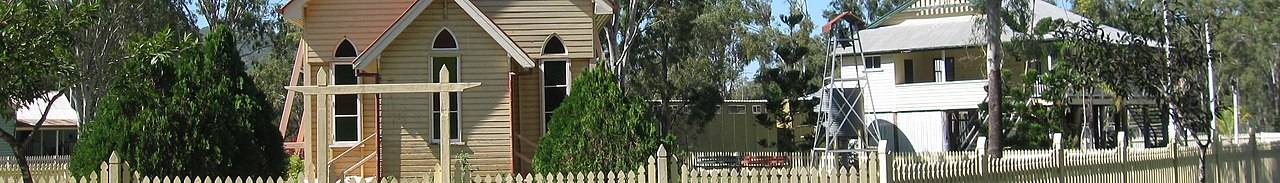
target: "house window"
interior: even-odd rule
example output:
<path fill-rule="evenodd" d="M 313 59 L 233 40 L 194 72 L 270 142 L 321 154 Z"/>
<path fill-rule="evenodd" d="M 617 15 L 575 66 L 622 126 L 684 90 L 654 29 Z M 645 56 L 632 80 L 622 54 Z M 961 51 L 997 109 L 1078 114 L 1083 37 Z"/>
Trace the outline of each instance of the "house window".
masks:
<path fill-rule="evenodd" d="M 440 71 L 446 67 L 450 72 L 449 83 L 456 83 L 459 81 L 460 73 L 458 65 L 459 63 L 457 57 L 432 57 L 431 76 L 432 80 L 439 84 Z M 451 135 L 451 143 L 461 143 L 460 120 L 462 117 L 460 114 L 460 98 L 457 92 L 448 93 L 449 101 L 449 110 L 448 110 Z M 441 93 L 433 93 L 432 114 L 432 127 L 433 130 L 432 143 L 440 143 L 441 115 L 446 111 L 442 111 L 441 98 Z"/>
<path fill-rule="evenodd" d="M 882 64 L 881 61 L 881 57 L 879 56 L 871 56 L 867 57 L 864 57 L 864 64 L 867 70 L 876 70 L 880 69 Z"/>
<path fill-rule="evenodd" d="M 544 122 L 543 120 L 544 131 L 547 124 L 552 118 L 554 110 L 558 108 L 566 97 L 568 93 L 568 87 L 570 82 L 569 78 L 568 61 L 559 60 L 557 61 L 543 61 L 542 67 L 543 71 L 543 102 Z"/>
<path fill-rule="evenodd" d="M 755 114 L 760 114 L 764 111 L 762 106 L 760 105 L 753 105 L 752 108 L 752 113 Z"/>
<path fill-rule="evenodd" d="M 903 83 L 912 83 L 916 82 L 914 78 L 915 73 L 914 72 L 914 64 L 913 60 L 908 59 L 903 61 L 902 65 L 903 71 Z"/>
<path fill-rule="evenodd" d="M 348 39 L 344 39 L 338 46 L 334 53 L 334 57 L 336 58 L 345 59 L 349 59 L 357 57 L 357 52 L 354 46 Z"/>
<path fill-rule="evenodd" d="M 936 82 L 949 81 L 955 81 L 955 77 L 954 58 L 952 57 L 948 57 L 944 59 L 942 58 L 934 58 L 934 78 Z"/>
<path fill-rule="evenodd" d="M 731 105 L 729 109 L 730 113 L 733 114 L 745 114 L 747 109 L 745 105 Z"/>
<path fill-rule="evenodd" d="M 433 42 L 432 49 L 459 49 L 456 41 L 450 30 L 446 29 L 443 29 L 438 32 Z"/>
<path fill-rule="evenodd" d="M 551 35 L 548 39 L 544 45 L 543 49 L 542 54 L 566 54 L 566 49 L 560 38 L 556 35 Z"/>
<path fill-rule="evenodd" d="M 339 94 L 332 96 L 333 104 L 333 137 L 335 144 L 352 143 L 356 142 L 360 140 L 360 103 L 359 94 Z M 343 63 L 333 64 L 333 85 L 351 85 L 360 84 L 355 72 L 351 64 Z"/>

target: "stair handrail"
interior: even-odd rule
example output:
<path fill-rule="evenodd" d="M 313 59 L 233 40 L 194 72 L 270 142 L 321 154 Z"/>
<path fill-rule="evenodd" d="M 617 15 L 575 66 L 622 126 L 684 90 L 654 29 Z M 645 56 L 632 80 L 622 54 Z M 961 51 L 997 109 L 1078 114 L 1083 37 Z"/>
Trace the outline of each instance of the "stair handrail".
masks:
<path fill-rule="evenodd" d="M 339 159 L 354 150 L 365 145 L 365 143 L 377 136 L 378 134 L 379 133 L 375 132 L 374 133 L 364 138 L 359 141 L 354 145 L 347 149 L 343 152 L 334 157 L 327 162 L 328 165 L 332 165 L 334 163 Z"/>

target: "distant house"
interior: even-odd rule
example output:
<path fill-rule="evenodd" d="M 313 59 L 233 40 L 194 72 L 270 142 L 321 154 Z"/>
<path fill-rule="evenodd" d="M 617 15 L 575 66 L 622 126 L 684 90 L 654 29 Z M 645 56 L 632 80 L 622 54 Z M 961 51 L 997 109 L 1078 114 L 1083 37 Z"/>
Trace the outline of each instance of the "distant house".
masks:
<path fill-rule="evenodd" d="M 17 135 L 18 140 L 24 140 L 26 136 L 33 132 L 35 126 L 42 116 L 46 106 L 52 105 L 46 120 L 40 129 L 39 133 L 30 143 L 22 155 L 29 156 L 69 155 L 78 137 L 78 127 L 80 123 L 77 112 L 72 107 L 66 98 L 62 97 L 50 104 L 39 100 L 24 108 L 13 111 L 17 115 L 12 119 L 5 118 L 0 124 L 0 128 L 12 134 Z M 16 156 L 6 141 L 0 140 L 0 156 Z"/>
<path fill-rule="evenodd" d="M 570 90 L 572 79 L 591 67 L 601 54 L 601 25 L 611 17 L 614 7 L 605 0 L 349 0 L 292 0 L 279 10 L 286 21 L 300 27 L 302 34 L 296 62 L 304 86 L 438 83 L 438 72 L 445 68 L 450 70 L 450 83 L 480 83 L 480 86 L 446 96 L 427 93 L 392 94 L 341 94 L 332 96 L 324 108 L 316 105 L 318 97 L 304 96 L 303 132 L 315 132 L 318 127 L 332 129 L 329 134 L 301 134 L 331 144 L 305 153 L 319 163 L 331 162 L 332 174 L 368 177 L 420 177 L 435 170 L 442 145 L 452 145 L 450 154 L 469 153 L 468 162 L 477 174 L 530 172 L 538 140 L 545 132 L 545 124 Z M 452 139 L 440 139 L 440 123 L 451 123 Z M 450 110 L 441 111 L 440 97 L 451 97 Z M 331 116 L 315 116 L 317 109 L 332 109 Z M 319 151 L 328 151 L 329 157 L 311 157 Z M 452 115 L 451 121 L 440 121 L 440 114 Z M 319 118 L 330 122 L 316 124 Z"/>
<path fill-rule="evenodd" d="M 687 134 L 681 134 L 684 149 L 693 152 L 772 152 L 777 151 L 777 127 L 771 123 L 764 123 L 758 115 L 767 113 L 766 100 L 725 100 L 718 108 L 714 117 L 703 126 L 701 130 L 691 131 Z M 667 108 L 678 109 L 685 107 L 684 101 L 678 100 L 669 101 Z M 659 103 L 651 101 L 652 107 L 662 107 Z"/>
<path fill-rule="evenodd" d="M 931 1 L 916 1 L 901 11 L 891 15 L 880 24 L 860 31 L 861 49 L 850 45 L 837 48 L 834 56 L 841 59 L 840 81 L 829 87 L 864 89 L 865 107 L 863 111 L 870 126 L 884 127 L 878 137 L 868 137 L 880 140 L 889 140 L 889 150 L 937 152 L 972 148 L 978 132 L 987 130 L 976 127 L 979 104 L 985 102 L 987 81 L 983 34 L 977 30 L 979 14 L 969 0 L 935 0 Z M 1090 133 L 1111 134 L 1118 130 L 1129 129 L 1132 135 L 1143 135 L 1149 142 L 1162 139 L 1164 127 L 1162 123 L 1141 118 L 1158 111 L 1138 110 L 1133 113 L 1135 123 L 1115 128 L 1118 123 L 1107 117 L 1088 119 L 1089 123 L 1098 123 L 1099 128 Z M 1041 0 L 1030 0 L 1034 20 L 1052 18 L 1075 22 L 1086 21 L 1084 17 Z M 1031 62 L 1005 62 L 1004 68 L 1019 73 L 1027 68 L 1042 70 L 1052 69 L 1053 58 L 1049 57 Z M 1093 111 L 1104 111 L 1109 103 L 1104 96 L 1090 95 L 1085 97 L 1097 102 Z M 1083 112 L 1080 106 L 1084 100 L 1073 100 L 1069 105 L 1074 107 L 1072 119 L 1081 123 Z M 1117 36 L 1127 33 L 1104 25 L 1101 30 L 1109 35 Z M 1008 41 L 1013 33 L 1005 26 L 1001 40 Z"/>

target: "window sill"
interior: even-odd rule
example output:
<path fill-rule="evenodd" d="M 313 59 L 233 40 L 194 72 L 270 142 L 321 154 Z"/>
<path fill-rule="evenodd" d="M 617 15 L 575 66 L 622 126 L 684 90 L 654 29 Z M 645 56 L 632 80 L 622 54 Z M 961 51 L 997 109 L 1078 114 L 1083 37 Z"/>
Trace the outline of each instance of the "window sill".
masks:
<path fill-rule="evenodd" d="M 864 69 L 863 73 L 883 72 L 884 70 L 880 68 L 867 68 L 869 69 Z"/>
<path fill-rule="evenodd" d="M 349 148 L 358 146 L 357 141 L 344 141 L 340 142 L 331 142 L 333 143 L 328 146 L 331 148 Z"/>
<path fill-rule="evenodd" d="M 466 143 L 459 140 L 454 140 L 449 143 L 452 145 L 466 145 Z M 438 145 L 440 144 L 439 140 L 431 140 L 431 145 Z"/>

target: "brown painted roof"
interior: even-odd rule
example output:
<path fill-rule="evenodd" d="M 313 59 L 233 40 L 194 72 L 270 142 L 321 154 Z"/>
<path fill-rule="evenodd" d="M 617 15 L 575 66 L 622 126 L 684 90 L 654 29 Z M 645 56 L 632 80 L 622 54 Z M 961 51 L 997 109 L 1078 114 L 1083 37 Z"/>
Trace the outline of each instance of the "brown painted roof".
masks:
<path fill-rule="evenodd" d="M 42 127 L 78 127 L 78 121 L 73 119 L 46 119 Z M 17 125 L 21 127 L 34 127 L 39 120 L 40 119 L 17 119 L 18 124 Z"/>

